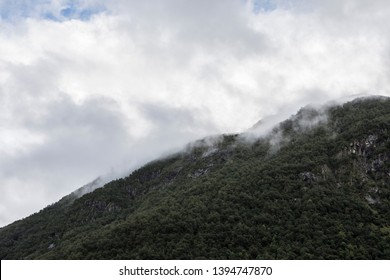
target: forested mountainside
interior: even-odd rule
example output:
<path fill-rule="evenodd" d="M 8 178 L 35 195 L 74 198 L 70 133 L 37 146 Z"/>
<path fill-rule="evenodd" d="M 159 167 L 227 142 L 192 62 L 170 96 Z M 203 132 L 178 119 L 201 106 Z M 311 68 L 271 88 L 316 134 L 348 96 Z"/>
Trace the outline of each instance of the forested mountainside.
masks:
<path fill-rule="evenodd" d="M 255 138 L 250 133 L 207 138 L 189 145 L 187 150 L 150 163 L 125 178 L 113 181 L 98 189 L 79 198 L 71 195 L 31 216 L 0 229 L 0 259 L 390 259 L 390 99 L 383 97 L 357 100 L 320 109 L 305 107 L 289 119 L 279 124 L 266 136 Z"/>

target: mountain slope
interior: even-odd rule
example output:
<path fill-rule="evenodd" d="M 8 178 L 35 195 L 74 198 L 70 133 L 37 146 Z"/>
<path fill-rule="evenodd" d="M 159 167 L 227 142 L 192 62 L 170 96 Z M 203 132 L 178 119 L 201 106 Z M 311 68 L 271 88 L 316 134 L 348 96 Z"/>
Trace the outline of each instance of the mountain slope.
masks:
<path fill-rule="evenodd" d="M 0 229 L 0 259 L 250 259 L 390 259 L 390 98 L 359 99 L 340 106 L 330 106 L 325 109 L 303 108 L 294 116 L 278 125 L 268 136 L 255 138 L 249 134 L 227 135 L 200 140 L 188 146 L 187 151 L 148 164 L 125 178 L 113 181 L 98 189 L 79 198 L 69 196 L 29 217 Z"/>

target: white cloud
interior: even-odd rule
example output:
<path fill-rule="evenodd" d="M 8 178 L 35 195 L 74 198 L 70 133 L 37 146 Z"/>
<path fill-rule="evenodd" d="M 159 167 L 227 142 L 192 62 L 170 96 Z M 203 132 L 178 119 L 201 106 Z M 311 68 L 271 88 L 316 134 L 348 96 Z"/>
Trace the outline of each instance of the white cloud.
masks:
<path fill-rule="evenodd" d="M 8 194 L 0 198 L 1 210 L 0 225 L 36 211 L 96 177 L 113 169 L 125 172 L 168 150 L 205 135 L 246 130 L 262 118 L 283 119 L 308 103 L 319 103 L 360 93 L 389 95 L 389 53 L 390 34 L 387 30 L 390 6 L 387 1 L 281 1 L 258 1 L 263 8 L 252 9 L 253 1 L 184 1 L 180 0 L 148 1 L 78 1 L 71 7 L 68 1 L 43 1 L 0 1 L 0 155 L 0 191 Z M 25 203 L 32 197 L 28 192 L 34 193 L 33 202 Z"/>

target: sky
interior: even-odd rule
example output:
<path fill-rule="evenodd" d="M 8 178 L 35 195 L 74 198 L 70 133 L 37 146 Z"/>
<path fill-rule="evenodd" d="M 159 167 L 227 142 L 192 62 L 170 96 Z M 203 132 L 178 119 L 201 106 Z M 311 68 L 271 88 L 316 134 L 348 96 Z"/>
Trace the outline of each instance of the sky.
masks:
<path fill-rule="evenodd" d="M 245 131 L 261 119 L 284 120 L 306 104 L 319 104 L 334 100 L 343 100 L 361 95 L 390 95 L 390 2 L 386 0 L 212 0 L 160 0 L 152 1 L 118 0 L 107 1 L 99 0 L 0 0 L 0 227 L 36 212 L 99 176 L 107 179 L 125 175 L 150 160 L 178 149 L 187 143 L 206 136 Z"/>

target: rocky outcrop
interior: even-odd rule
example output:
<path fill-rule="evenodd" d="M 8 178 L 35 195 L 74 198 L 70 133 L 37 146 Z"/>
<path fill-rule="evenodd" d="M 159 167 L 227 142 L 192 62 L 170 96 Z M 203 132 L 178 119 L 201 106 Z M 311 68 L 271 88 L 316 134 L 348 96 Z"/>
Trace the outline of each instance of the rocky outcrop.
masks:
<path fill-rule="evenodd" d="M 303 180 L 304 181 L 308 183 L 311 183 L 316 181 L 317 179 L 314 173 L 310 172 L 304 172 L 300 174 L 302 175 L 301 176 Z"/>
<path fill-rule="evenodd" d="M 373 197 L 372 195 L 368 194 L 367 195 L 366 193 L 365 198 L 369 205 L 370 204 L 376 204 L 380 203 L 380 199 L 379 196 Z"/>
<path fill-rule="evenodd" d="M 370 156 L 373 152 L 374 148 L 376 147 L 376 143 L 378 139 L 378 135 L 373 134 L 375 135 L 370 135 L 367 137 L 363 139 L 354 141 L 350 143 L 349 148 L 349 153 L 351 154 L 355 154 L 361 156 Z"/>
<path fill-rule="evenodd" d="M 194 179 L 207 174 L 213 165 L 214 164 L 210 164 L 208 165 L 204 168 L 202 168 L 195 170 L 195 172 L 188 174 L 188 178 L 189 177 Z"/>
<path fill-rule="evenodd" d="M 89 200 L 85 202 L 85 205 L 89 207 L 92 213 L 93 212 L 98 212 L 109 211 L 107 212 L 119 211 L 121 208 L 115 204 L 116 203 L 110 202 L 108 203 L 104 201 L 94 200 Z"/>

